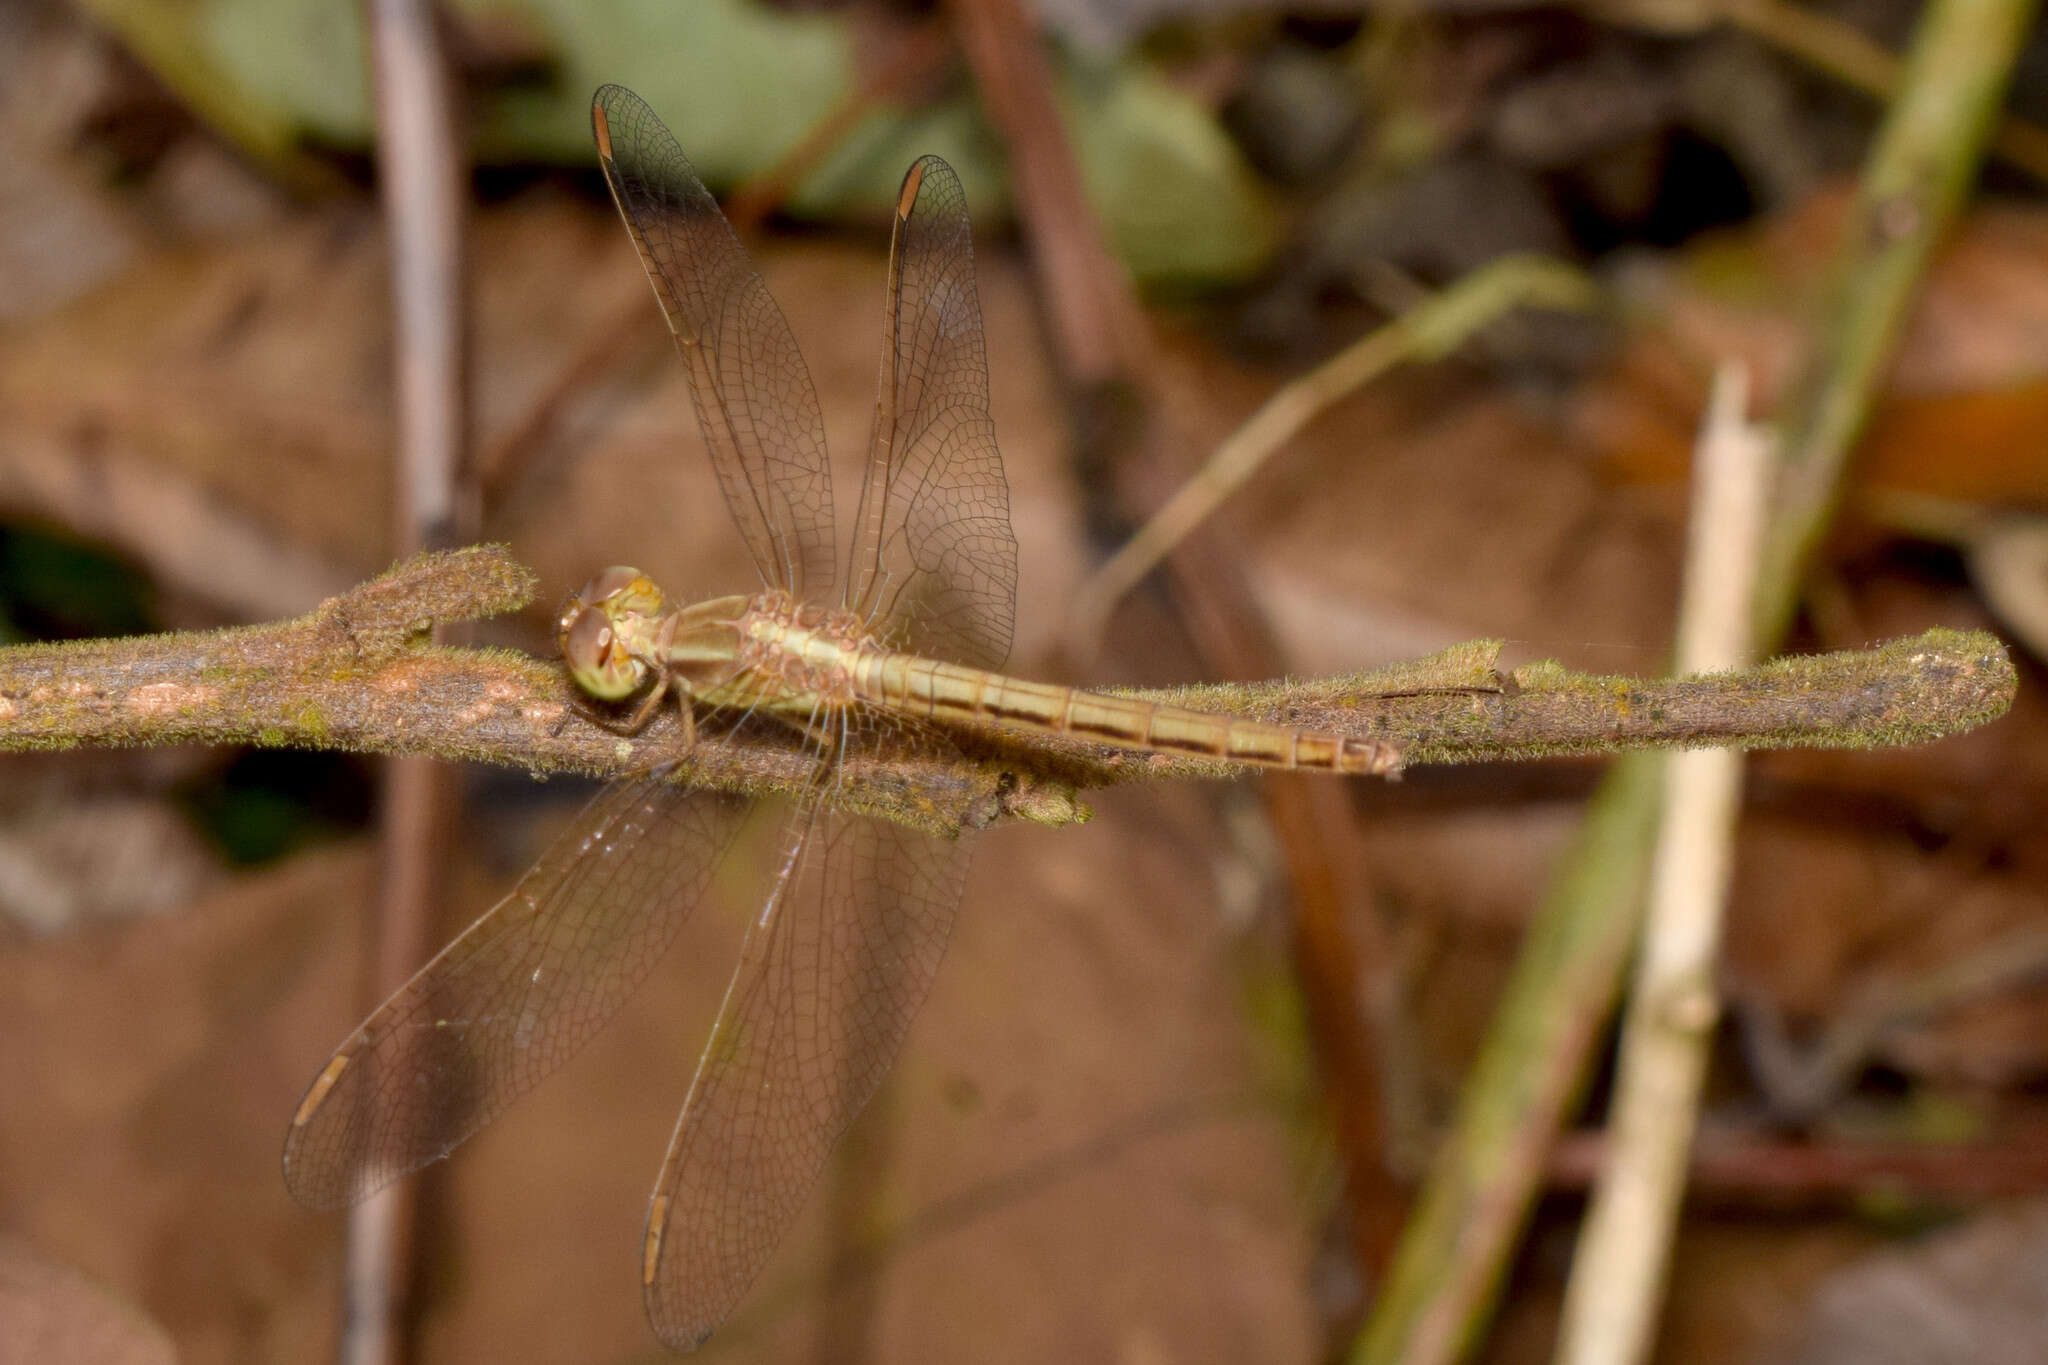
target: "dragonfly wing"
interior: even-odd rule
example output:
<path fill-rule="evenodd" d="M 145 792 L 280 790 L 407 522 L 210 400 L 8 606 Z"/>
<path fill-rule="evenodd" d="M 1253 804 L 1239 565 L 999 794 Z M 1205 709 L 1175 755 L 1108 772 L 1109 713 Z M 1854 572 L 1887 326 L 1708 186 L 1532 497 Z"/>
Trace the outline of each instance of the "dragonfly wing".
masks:
<path fill-rule="evenodd" d="M 692 1349 L 725 1319 L 757 1275 L 804 1204 L 832 1145 L 880 1085 L 934 979 L 957 911 L 967 861 L 962 845 L 896 825 L 832 810 L 813 801 L 797 808 L 784 841 L 779 875 L 763 909 L 748 929 L 741 958 L 696 1073 L 651 1200 L 643 1269 L 645 1306 L 656 1333 L 673 1348 Z"/>
<path fill-rule="evenodd" d="M 943 160 L 928 155 L 911 166 L 898 198 L 886 302 L 884 351 L 876 412 L 858 510 L 845 600 L 898 648 L 985 668 L 999 668 L 1008 655 L 1015 614 L 1017 558 L 1007 487 L 990 415 L 988 374 L 967 210 L 959 179 Z"/>
<path fill-rule="evenodd" d="M 692 400 L 723 494 L 764 581 L 804 600 L 828 601 L 835 571 L 830 476 L 820 402 L 791 330 L 721 211 L 668 129 L 639 97 L 617 85 L 605 85 L 592 98 L 593 131 L 605 175 L 688 369 Z"/>
<path fill-rule="evenodd" d="M 649 778 L 619 781 L 606 788 L 511 891 L 374 1012 L 335 1054 L 308 1090 L 287 1136 L 283 1162 L 287 1184 L 300 1203 L 322 1208 L 342 1206 L 447 1153 L 567 1059 L 614 1014 L 654 965 L 706 888 L 750 803 Z"/>

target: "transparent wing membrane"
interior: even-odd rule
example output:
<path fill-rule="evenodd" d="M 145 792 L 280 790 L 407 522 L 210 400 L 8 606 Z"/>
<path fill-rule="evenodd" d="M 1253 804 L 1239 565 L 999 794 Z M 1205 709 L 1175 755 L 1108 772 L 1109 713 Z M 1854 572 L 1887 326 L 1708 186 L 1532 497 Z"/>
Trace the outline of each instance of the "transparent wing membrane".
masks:
<path fill-rule="evenodd" d="M 955 918 L 966 868 L 965 846 L 811 802 L 792 813 L 775 888 L 748 931 L 739 964 L 698 1067 L 651 1200 L 643 1275 L 646 1310 L 661 1340 L 680 1349 L 692 1349 L 731 1313 L 802 1208 L 834 1143 L 879 1087 L 932 984 Z"/>
<path fill-rule="evenodd" d="M 987 366 L 968 215 L 959 179 L 943 160 L 928 155 L 911 166 L 899 195 L 885 304 L 884 345 L 876 412 L 855 525 L 846 600 L 899 649 L 983 668 L 999 668 L 1008 655 L 1015 613 L 1017 567 L 1007 488 L 989 411 Z"/>
<path fill-rule="evenodd" d="M 724 496 L 764 581 L 803 600 L 828 601 L 834 578 L 833 507 L 823 422 L 817 394 L 789 326 L 714 200 L 669 131 L 637 95 L 609 84 L 594 96 L 592 117 L 602 168 L 686 364 L 693 404 Z"/>
<path fill-rule="evenodd" d="M 309 1090 L 288 1134 L 283 1160 L 287 1185 L 299 1201 L 320 1209 L 351 1203 L 448 1152 L 563 1063 L 611 1017 L 652 969 L 704 892 L 750 802 L 649 779 L 616 782 L 602 792 L 507 895 L 379 1007 L 337 1051 Z"/>

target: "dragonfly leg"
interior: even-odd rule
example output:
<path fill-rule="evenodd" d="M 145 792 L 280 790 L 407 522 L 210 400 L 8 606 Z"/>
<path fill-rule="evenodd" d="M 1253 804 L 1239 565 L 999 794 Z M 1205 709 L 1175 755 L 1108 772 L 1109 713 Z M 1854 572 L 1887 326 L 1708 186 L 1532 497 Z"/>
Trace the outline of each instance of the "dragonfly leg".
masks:
<path fill-rule="evenodd" d="M 828 765 L 837 759 L 842 746 L 843 730 L 835 721 L 836 712 L 828 712 L 822 717 L 816 714 L 800 717 L 786 713 L 770 710 L 763 713 L 802 736 L 814 746 Z"/>
<path fill-rule="evenodd" d="M 622 720 L 601 704 L 579 695 L 572 703 L 576 711 L 593 724 L 614 733 L 629 736 L 637 734 L 647 725 L 663 698 L 673 692 L 678 698 L 685 750 L 693 748 L 696 740 L 692 694 L 687 684 L 675 680 L 664 670 L 648 694 L 634 709 L 631 715 Z M 557 733 L 567 722 L 566 715 L 557 727 Z"/>
<path fill-rule="evenodd" d="M 659 672 L 656 683 L 624 724 L 625 733 L 635 734 L 645 727 L 660 703 L 672 688 L 672 674 L 664 668 Z M 687 723 L 691 722 L 691 711 L 687 688 L 678 688 L 681 710 Z M 694 726 L 691 723 L 687 732 L 694 743 Z"/>
<path fill-rule="evenodd" d="M 686 753 L 693 751 L 697 741 L 696 725 L 692 695 L 687 686 L 679 686 L 676 688 L 682 731 L 682 750 Z"/>
<path fill-rule="evenodd" d="M 552 730 L 551 735 L 559 736 L 567 727 L 572 716 L 578 716 L 590 723 L 615 732 L 622 732 L 621 723 L 600 704 L 579 689 L 574 689 L 569 705 Z"/>

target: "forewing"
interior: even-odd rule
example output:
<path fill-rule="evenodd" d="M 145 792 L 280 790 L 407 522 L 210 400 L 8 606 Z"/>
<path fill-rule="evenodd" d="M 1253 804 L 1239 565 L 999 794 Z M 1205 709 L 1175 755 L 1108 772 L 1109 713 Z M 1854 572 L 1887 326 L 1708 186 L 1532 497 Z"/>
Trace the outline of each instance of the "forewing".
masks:
<path fill-rule="evenodd" d="M 967 861 L 962 845 L 810 803 L 791 818 L 775 889 L 747 934 L 741 958 L 701 1060 L 651 1201 L 643 1270 L 645 1303 L 654 1330 L 672 1348 L 691 1349 L 728 1317 L 803 1206 L 832 1145 L 880 1085 L 933 981 L 956 915 Z"/>
<path fill-rule="evenodd" d="M 958 178 L 944 160 L 927 155 L 912 166 L 899 193 L 888 282 L 881 377 L 850 562 L 846 600 L 898 648 L 985 668 L 999 668 L 1007 657 L 1014 621 L 1018 571 L 1008 492 L 989 411 L 987 364 L 966 203 Z"/>
<path fill-rule="evenodd" d="M 448 1152 L 566 1060 L 613 1015 L 654 965 L 706 888 L 750 802 L 649 778 L 616 782 L 602 792 L 506 897 L 457 938 L 372 1014 L 332 1057 L 303 1100 L 287 1137 L 283 1160 L 287 1184 L 298 1201 L 320 1209 L 348 1204 Z"/>
<path fill-rule="evenodd" d="M 820 402 L 792 333 L 733 231 L 672 135 L 642 100 L 621 86 L 605 85 L 593 97 L 593 130 L 603 170 L 688 370 L 692 400 L 723 494 L 764 581 L 804 600 L 828 600 L 835 570 L 830 477 Z"/>

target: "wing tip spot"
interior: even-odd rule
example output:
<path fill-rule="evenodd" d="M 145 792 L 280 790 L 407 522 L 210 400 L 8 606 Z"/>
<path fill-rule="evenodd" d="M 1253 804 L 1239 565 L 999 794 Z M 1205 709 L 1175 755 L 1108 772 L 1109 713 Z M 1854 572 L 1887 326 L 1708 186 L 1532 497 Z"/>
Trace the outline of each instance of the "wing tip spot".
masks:
<path fill-rule="evenodd" d="M 899 194 L 896 210 L 899 219 L 907 219 L 913 211 L 926 169 L 925 160 L 919 159 L 907 172 Z"/>
<path fill-rule="evenodd" d="M 607 112 L 601 102 L 593 102 L 592 110 L 593 132 L 599 155 L 604 160 L 609 161 L 613 159 L 612 141 L 609 129 Z"/>
<path fill-rule="evenodd" d="M 351 1053 L 337 1053 L 327 1064 L 308 1091 L 294 1116 L 293 1123 L 294 1128 L 300 1128 L 310 1121 L 352 1060 Z"/>
<path fill-rule="evenodd" d="M 658 1268 L 670 1197 L 665 1194 L 658 1194 L 651 1200 L 643 1254 L 643 1286 L 650 1286 L 654 1283 Z"/>

